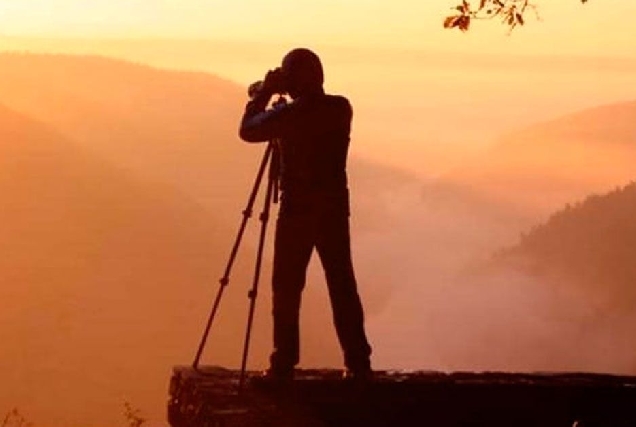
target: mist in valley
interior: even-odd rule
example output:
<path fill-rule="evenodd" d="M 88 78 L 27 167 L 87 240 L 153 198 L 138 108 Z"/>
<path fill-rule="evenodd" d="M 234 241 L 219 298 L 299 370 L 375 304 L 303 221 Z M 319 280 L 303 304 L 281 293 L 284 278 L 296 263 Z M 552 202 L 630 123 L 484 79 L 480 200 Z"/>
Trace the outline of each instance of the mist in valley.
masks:
<path fill-rule="evenodd" d="M 0 277 L 3 304 L 0 332 L 4 343 L 0 357 L 4 382 L 0 403 L 22 408 L 37 425 L 113 425 L 119 421 L 123 400 L 131 401 L 159 425 L 163 420 L 171 366 L 191 363 L 264 147 L 241 143 L 236 133 L 245 98 L 244 86 L 232 82 L 252 73 L 223 74 L 225 61 L 217 61 L 219 77 L 202 71 L 167 70 L 100 57 L 58 55 L 0 54 L 0 184 L 5 200 L 0 219 L 3 244 Z M 635 155 L 634 103 L 619 102 L 636 96 L 617 89 L 629 73 L 610 71 L 621 79 L 581 91 L 577 82 L 555 93 L 558 77 L 543 92 L 501 84 L 501 76 L 487 64 L 478 64 L 479 72 L 463 79 L 451 57 L 419 77 L 416 67 L 393 85 L 396 75 L 389 67 L 349 81 L 355 70 L 334 72 L 333 88 L 347 94 L 350 83 L 355 112 L 349 175 L 352 194 L 353 255 L 377 369 L 636 372 L 634 332 L 636 305 L 620 310 L 599 304 L 597 296 L 571 282 L 566 286 L 552 278 L 529 275 L 510 266 L 491 267 L 494 252 L 517 243 L 521 235 L 567 204 L 594 192 L 603 193 L 632 180 Z M 203 362 L 238 367 L 246 317 L 258 221 L 254 217 Z M 302 367 L 341 367 L 342 362 L 330 316 L 326 288 L 318 260 L 313 258 L 303 302 Z M 259 297 L 250 368 L 265 368 L 270 347 L 269 292 L 271 248 L 268 244 Z M 580 74 L 582 80 L 598 82 L 600 78 L 588 68 Z M 525 68 L 507 77 L 509 84 L 527 76 Z M 616 105 L 595 110 L 585 109 L 612 101 Z M 417 67 L 430 67 L 423 57 Z"/>

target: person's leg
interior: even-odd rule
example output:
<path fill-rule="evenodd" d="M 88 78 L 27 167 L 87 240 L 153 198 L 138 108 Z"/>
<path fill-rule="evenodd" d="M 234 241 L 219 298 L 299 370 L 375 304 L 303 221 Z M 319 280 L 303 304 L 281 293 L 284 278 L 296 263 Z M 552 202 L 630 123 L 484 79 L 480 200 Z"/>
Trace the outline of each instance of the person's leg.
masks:
<path fill-rule="evenodd" d="M 282 216 L 278 219 L 276 228 L 273 273 L 272 283 L 273 292 L 274 350 L 270 358 L 270 369 L 272 374 L 284 376 L 291 375 L 295 366 L 299 361 L 299 313 L 301 301 L 301 294 L 305 284 L 306 271 L 313 247 L 313 237 L 311 219 L 303 214 L 296 216 Z"/>
<path fill-rule="evenodd" d="M 362 305 L 357 290 L 357 286 L 351 258 L 349 227 L 349 219 L 347 213 L 326 216 L 321 222 L 317 233 L 316 246 L 324 269 L 333 311 L 333 316 L 338 338 L 344 353 L 345 365 L 349 370 L 356 372 L 363 372 L 370 371 L 370 359 L 371 349 L 364 330 L 364 317 Z"/>

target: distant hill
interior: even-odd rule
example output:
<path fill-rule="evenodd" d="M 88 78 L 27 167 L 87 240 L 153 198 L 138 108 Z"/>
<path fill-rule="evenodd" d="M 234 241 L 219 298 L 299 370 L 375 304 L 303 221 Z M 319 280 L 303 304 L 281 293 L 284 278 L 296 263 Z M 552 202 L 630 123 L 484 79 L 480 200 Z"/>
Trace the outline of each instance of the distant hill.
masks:
<path fill-rule="evenodd" d="M 0 54 L 0 101 L 11 108 L 49 124 L 92 151 L 142 177 L 169 183 L 202 202 L 216 208 L 233 206 L 246 193 L 253 177 L 244 171 L 255 170 L 261 151 L 239 143 L 237 128 L 245 97 L 244 90 L 234 83 L 204 73 L 164 71 L 142 65 L 99 57 L 87 57 L 56 55 Z"/>
<path fill-rule="evenodd" d="M 0 54 L 0 101 L 15 110 L 48 124 L 90 151 L 141 179 L 158 182 L 174 187 L 214 213 L 215 217 L 233 231 L 238 225 L 264 149 L 264 145 L 250 145 L 238 140 L 238 126 L 246 98 L 245 89 L 225 79 L 205 73 L 161 70 L 140 64 L 94 56 L 15 54 Z M 352 158 L 350 172 L 356 220 L 353 226 L 362 231 L 388 228 L 391 221 L 391 208 L 381 195 L 391 193 L 396 186 L 413 184 L 416 180 L 402 172 Z M 369 297 L 369 310 L 376 311 L 386 299 L 389 284 L 371 282 L 366 286 Z M 219 244 L 230 246 L 231 239 Z"/>
<path fill-rule="evenodd" d="M 120 408 L 112 396 L 126 394 L 145 409 L 165 396 L 165 382 L 172 364 L 190 362 L 194 352 L 217 278 L 212 267 L 219 269 L 228 249 L 218 241 L 230 242 L 232 233 L 192 199 L 162 184 L 141 181 L 127 171 L 105 162 L 48 126 L 0 106 L 0 237 L 0 297 L 4 302 L 0 315 L 0 335 L 4 344 L 0 357 L 0 375 L 5 383 L 0 394 L 1 402 L 24 407 L 44 424 L 61 425 L 70 422 L 60 414 L 72 410 L 77 420 L 88 420 L 99 414 L 103 422 L 119 421 Z M 213 353 L 217 362 L 230 364 L 238 359 L 245 314 L 235 307 L 247 307 L 243 294 L 226 297 L 226 313 L 212 343 L 224 340 L 224 346 Z M 264 359 L 270 347 L 267 331 L 268 316 L 260 316 L 254 341 L 254 356 Z M 248 284 L 251 270 L 239 264 L 233 279 Z M 143 382 L 148 391 L 141 393 L 136 382 Z"/>
<path fill-rule="evenodd" d="M 237 130 L 246 99 L 245 89 L 228 80 L 205 73 L 161 70 L 140 64 L 94 56 L 12 54 L 0 54 L 0 101 L 14 109 L 51 125 L 89 150 L 143 179 L 160 182 L 175 187 L 215 213 L 216 218 L 234 230 L 238 224 L 265 146 L 247 144 L 239 140 Z M 383 201 L 382 194 L 390 193 L 395 185 L 416 181 L 400 171 L 353 159 L 350 175 L 356 214 L 356 230 L 375 230 L 389 227 L 391 210 Z M 369 283 L 367 289 L 370 300 L 369 307 L 373 312 L 386 298 L 388 287 L 383 284 Z"/>
<path fill-rule="evenodd" d="M 604 105 L 574 113 L 566 116 L 532 126 L 519 132 L 514 133 L 505 139 L 514 138 L 519 141 L 533 142 L 538 145 L 545 145 L 550 149 L 550 141 L 556 139 L 572 143 L 587 144 L 602 143 L 608 145 L 636 145 L 636 127 L 633 120 L 636 113 L 636 101 Z"/>
<path fill-rule="evenodd" d="M 249 194 L 265 146 L 244 143 L 238 139 L 238 127 L 247 97 L 245 88 L 225 79 L 206 73 L 163 70 L 135 63 L 94 56 L 23 54 L 0 53 L 0 101 L 15 110 L 49 124 L 87 149 L 143 179 L 160 182 L 178 189 L 214 212 L 215 217 L 233 230 L 237 226 Z M 389 229 L 393 213 L 390 196 L 394 189 L 403 185 L 412 186 L 418 181 L 404 172 L 353 158 L 350 162 L 350 183 L 353 193 L 356 233 Z M 377 279 L 366 284 L 369 311 L 380 310 L 389 292 L 390 283 L 379 283 Z"/>
<path fill-rule="evenodd" d="M 523 235 L 519 243 L 498 253 L 496 259 L 499 264 L 512 266 L 536 277 L 546 279 L 559 286 L 575 286 L 589 292 L 602 305 L 609 304 L 614 307 L 632 310 L 636 309 L 636 264 L 634 260 L 634 250 L 636 243 L 636 182 L 606 194 L 590 196 L 583 201 L 566 207 L 550 216 L 547 221 Z"/>
<path fill-rule="evenodd" d="M 636 172 L 633 166 L 636 159 L 636 101 L 602 106 L 531 126 L 523 130 L 512 132 L 502 138 L 494 148 L 477 157 L 447 177 L 460 184 L 501 200 L 517 204 L 521 208 L 543 216 L 571 200 L 581 198 L 592 192 L 603 192 L 636 178 Z"/>
<path fill-rule="evenodd" d="M 218 216 L 234 224 L 244 206 L 265 146 L 246 144 L 238 139 L 238 127 L 247 97 L 245 89 L 233 82 L 207 73 L 163 70 L 129 62 L 94 56 L 53 55 L 0 53 L 0 101 L 13 109 L 50 124 L 88 149 L 144 178 L 169 183 L 217 212 Z M 416 181 L 406 173 L 352 158 L 351 177 L 352 185 L 363 184 L 357 189 L 377 196 L 377 190 Z M 382 210 L 382 206 L 376 203 L 368 206 L 373 210 Z M 360 201 L 364 204 L 367 195 L 361 195 Z"/>

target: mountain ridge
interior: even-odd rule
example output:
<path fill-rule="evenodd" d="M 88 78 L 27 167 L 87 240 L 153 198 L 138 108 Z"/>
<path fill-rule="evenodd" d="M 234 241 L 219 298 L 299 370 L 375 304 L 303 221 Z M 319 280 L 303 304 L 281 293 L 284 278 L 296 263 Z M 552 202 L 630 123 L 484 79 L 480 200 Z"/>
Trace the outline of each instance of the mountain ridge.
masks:
<path fill-rule="evenodd" d="M 632 118 L 636 113 L 636 100 L 605 105 L 583 110 L 551 120 L 537 123 L 516 131 L 509 132 L 500 138 L 493 148 L 487 150 L 445 176 L 445 178 L 474 191 L 518 205 L 522 209 L 533 213 L 536 218 L 546 215 L 571 200 L 584 197 L 589 193 L 609 191 L 613 187 L 635 179 L 633 164 L 636 160 L 636 130 Z"/>
<path fill-rule="evenodd" d="M 149 408 L 152 401 L 165 395 L 160 379 L 165 373 L 165 366 L 183 358 L 184 349 L 193 347 L 200 320 L 190 312 L 205 312 L 207 303 L 197 300 L 195 292 L 207 283 L 210 260 L 224 255 L 211 243 L 225 234 L 209 214 L 187 198 L 161 185 L 139 182 L 129 173 L 97 158 L 49 127 L 0 106 L 0 186 L 3 196 L 0 220 L 3 244 L 0 248 L 0 294 L 7 303 L 1 312 L 0 334 L 9 345 L 0 354 L 3 377 L 6 381 L 0 396 L 1 401 L 33 408 L 30 415 L 40 424 L 68 425 L 69 419 L 59 411 L 59 406 L 72 405 L 79 419 L 91 419 L 99 412 L 103 422 L 116 422 L 118 409 L 107 396 L 122 387 L 114 381 L 123 379 L 122 374 L 142 377 L 153 391 L 141 394 L 128 384 L 127 390 L 142 407 Z M 149 361 L 141 348 L 151 349 L 161 343 L 167 344 Z M 99 361 L 99 369 L 88 369 L 87 361 Z M 56 404 L 47 403 L 50 395 L 59 396 Z M 91 397 L 79 391 L 91 387 Z M 248 278 L 239 271 L 237 277 Z"/>
<path fill-rule="evenodd" d="M 627 134 L 628 140 L 615 141 L 619 143 L 627 143 L 636 142 L 636 131 L 633 126 L 633 117 L 636 113 L 636 100 L 626 100 L 626 101 L 610 103 L 572 112 L 552 119 L 536 123 L 514 131 L 506 133 L 499 138 L 503 143 L 512 143 L 516 139 L 524 139 L 524 135 L 539 133 L 551 138 L 565 137 L 572 138 L 572 132 L 583 141 L 602 142 L 609 143 L 614 142 L 614 138 L 607 138 L 608 132 L 619 132 L 624 139 Z M 589 128 L 578 134 L 577 127 Z M 599 115 L 606 121 L 598 123 Z"/>

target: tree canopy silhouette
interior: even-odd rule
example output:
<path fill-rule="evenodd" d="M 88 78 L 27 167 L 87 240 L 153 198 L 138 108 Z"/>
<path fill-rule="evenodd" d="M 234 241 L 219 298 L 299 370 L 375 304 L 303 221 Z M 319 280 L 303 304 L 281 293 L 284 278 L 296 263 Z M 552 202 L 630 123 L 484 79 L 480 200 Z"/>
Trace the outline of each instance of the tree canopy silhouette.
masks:
<path fill-rule="evenodd" d="M 499 19 L 512 30 L 518 25 L 524 25 L 525 21 L 525 14 L 530 11 L 537 14 L 537 6 L 529 0 L 480 0 L 476 1 L 462 0 L 462 3 L 453 8 L 454 14 L 447 17 L 444 21 L 444 28 L 456 28 L 462 31 L 467 31 L 472 21 L 476 19 Z M 579 0 L 584 4 L 589 0 Z"/>
<path fill-rule="evenodd" d="M 636 181 L 603 195 L 592 194 L 581 202 L 569 204 L 549 217 L 546 222 L 531 229 L 528 233 L 522 234 L 520 241 L 516 246 L 505 249 L 496 254 L 495 258 L 509 265 L 514 265 L 536 277 L 556 277 L 560 279 L 574 280 L 576 284 L 606 295 L 624 307 L 632 309 L 636 306 L 636 264 L 633 257 L 636 240 L 636 223 L 633 219 L 636 215 Z"/>

